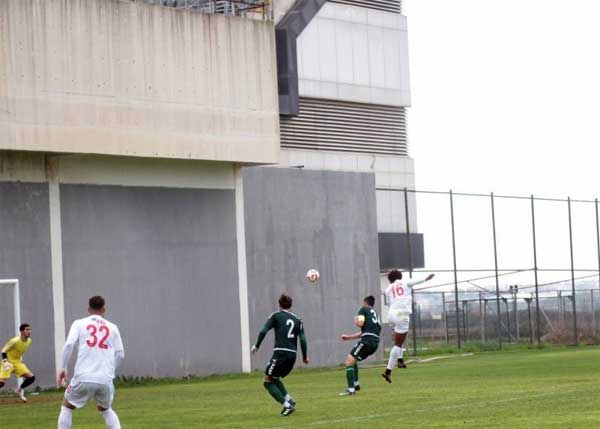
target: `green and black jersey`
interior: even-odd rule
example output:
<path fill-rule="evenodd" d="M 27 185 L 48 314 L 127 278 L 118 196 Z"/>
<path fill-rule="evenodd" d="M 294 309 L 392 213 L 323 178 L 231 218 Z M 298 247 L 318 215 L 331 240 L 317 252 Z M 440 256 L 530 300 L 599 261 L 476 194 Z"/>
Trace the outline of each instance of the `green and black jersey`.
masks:
<path fill-rule="evenodd" d="M 273 351 L 283 351 L 297 353 L 297 341 L 299 337 L 300 340 L 303 358 L 307 357 L 307 349 L 302 320 L 294 314 L 285 310 L 281 310 L 271 314 L 267 320 L 263 328 L 259 334 L 256 346 L 258 348 L 269 330 L 273 328 L 275 337 Z"/>
<path fill-rule="evenodd" d="M 362 306 L 358 312 L 358 316 L 364 316 L 364 323 L 361 329 L 361 341 L 378 342 L 380 337 L 381 327 L 378 314 L 372 307 Z"/>

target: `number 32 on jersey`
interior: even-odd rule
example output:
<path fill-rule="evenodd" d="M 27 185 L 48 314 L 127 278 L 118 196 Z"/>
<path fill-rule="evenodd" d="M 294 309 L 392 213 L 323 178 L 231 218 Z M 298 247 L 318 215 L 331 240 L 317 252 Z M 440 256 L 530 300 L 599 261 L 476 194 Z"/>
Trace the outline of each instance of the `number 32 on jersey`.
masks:
<path fill-rule="evenodd" d="M 98 328 L 95 324 L 91 324 L 86 327 L 86 329 L 89 333 L 89 336 L 85 343 L 91 348 L 97 347 L 101 349 L 108 349 L 107 341 L 110 334 L 110 330 L 107 326 L 103 325 Z"/>

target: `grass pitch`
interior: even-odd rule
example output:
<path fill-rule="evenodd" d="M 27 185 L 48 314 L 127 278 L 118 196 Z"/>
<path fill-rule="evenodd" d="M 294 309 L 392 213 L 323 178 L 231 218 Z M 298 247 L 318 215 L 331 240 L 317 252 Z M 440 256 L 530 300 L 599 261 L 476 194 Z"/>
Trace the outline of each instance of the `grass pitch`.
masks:
<path fill-rule="evenodd" d="M 307 370 L 297 369 L 284 381 L 298 404 L 296 413 L 288 417 L 279 417 L 280 406 L 271 399 L 263 388 L 261 374 L 214 377 L 200 380 L 117 387 L 114 407 L 120 417 L 124 429 L 173 428 L 397 428 L 401 427 L 450 428 L 600 428 L 600 347 L 574 348 L 488 352 L 464 357 L 456 356 L 411 365 L 405 370 L 394 370 L 394 384 L 388 385 L 381 377 L 382 367 L 361 368 L 360 377 L 363 390 L 353 397 L 338 397 L 345 386 L 345 372 L 343 368 Z M 61 397 L 59 392 L 45 392 L 38 396 L 32 396 L 28 404 L 17 403 L 12 397 L 0 396 L 0 427 L 26 429 L 55 428 Z M 100 429 L 104 427 L 102 417 L 89 404 L 85 409 L 75 412 L 73 423 L 74 428 Z"/>

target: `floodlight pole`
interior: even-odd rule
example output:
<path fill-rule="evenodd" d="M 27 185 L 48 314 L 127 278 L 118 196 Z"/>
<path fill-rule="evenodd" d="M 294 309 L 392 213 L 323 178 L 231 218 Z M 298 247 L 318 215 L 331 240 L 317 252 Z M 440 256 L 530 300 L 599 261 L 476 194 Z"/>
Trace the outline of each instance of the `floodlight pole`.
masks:
<path fill-rule="evenodd" d="M 459 313 L 460 313 L 459 307 L 458 284 L 457 272 L 456 251 L 455 226 L 454 219 L 453 196 L 452 190 L 449 191 L 450 203 L 451 224 L 452 238 L 453 262 L 454 281 L 455 289 L 454 287 L 455 297 L 456 325 L 457 335 L 457 346 L 460 350 L 461 346 L 460 319 Z"/>
<path fill-rule="evenodd" d="M 534 268 L 535 290 L 536 317 L 536 336 L 538 347 L 541 347 L 540 318 L 539 293 L 538 273 L 537 256 L 536 230 L 535 217 L 535 200 L 533 195 L 531 195 L 531 205 L 532 225 L 533 247 Z"/>
<path fill-rule="evenodd" d="M 575 280 L 574 266 L 573 243 L 572 226 L 571 203 L 570 196 L 567 200 L 568 206 L 569 234 L 570 242 L 570 249 L 571 271 L 572 295 L 573 326 L 574 332 L 574 344 L 577 345 L 578 343 L 578 335 L 577 320 L 576 303 Z"/>
<path fill-rule="evenodd" d="M 496 330 L 497 330 L 498 345 L 501 350 L 502 348 L 501 321 L 500 299 L 499 278 L 498 267 L 497 244 L 496 230 L 495 211 L 494 196 L 493 191 L 490 195 L 491 199 L 491 212 L 492 220 L 493 240 L 494 254 L 495 274 L 496 292 L 497 314 Z"/>
<path fill-rule="evenodd" d="M 406 237 L 408 262 L 409 276 L 412 280 L 413 263 L 412 262 L 412 253 L 410 233 L 410 225 L 408 201 L 408 190 L 406 186 L 404 189 L 405 217 Z M 416 357 L 417 353 L 417 338 L 415 310 L 415 297 L 414 288 L 411 288 L 411 298 L 412 326 L 413 353 Z"/>

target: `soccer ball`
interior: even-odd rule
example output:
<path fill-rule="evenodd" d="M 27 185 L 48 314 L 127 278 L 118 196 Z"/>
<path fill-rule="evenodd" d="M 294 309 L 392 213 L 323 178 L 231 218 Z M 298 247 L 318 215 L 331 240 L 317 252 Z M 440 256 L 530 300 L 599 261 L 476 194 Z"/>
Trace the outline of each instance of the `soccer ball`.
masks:
<path fill-rule="evenodd" d="M 320 273 L 315 269 L 311 269 L 307 272 L 306 276 L 307 280 L 312 283 L 316 283 L 319 279 L 320 277 Z"/>

